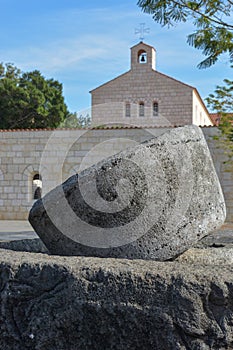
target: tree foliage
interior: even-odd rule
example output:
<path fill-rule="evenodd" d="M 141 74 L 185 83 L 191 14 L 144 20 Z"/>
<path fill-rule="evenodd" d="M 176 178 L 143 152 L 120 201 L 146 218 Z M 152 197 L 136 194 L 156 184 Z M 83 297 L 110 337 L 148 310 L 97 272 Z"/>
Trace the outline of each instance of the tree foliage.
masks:
<path fill-rule="evenodd" d="M 224 79 L 225 86 L 217 86 L 214 93 L 209 95 L 209 96 L 206 100 L 209 107 L 214 110 L 218 113 L 222 114 L 229 113 L 233 112 L 233 81 L 228 79 Z"/>
<path fill-rule="evenodd" d="M 224 80 L 225 85 L 221 86 L 217 86 L 214 93 L 210 94 L 206 100 L 209 108 L 217 112 L 220 118 L 219 128 L 222 133 L 214 138 L 218 140 L 221 147 L 227 151 L 225 152 L 229 158 L 228 162 L 232 164 L 233 154 L 233 81 L 228 79 Z"/>
<path fill-rule="evenodd" d="M 74 113 L 69 114 L 68 119 L 67 117 L 61 125 L 61 127 L 70 128 L 86 128 L 90 127 L 91 123 L 91 119 L 88 113 L 84 117 L 82 114 L 80 115 L 79 116 L 76 112 Z"/>
<path fill-rule="evenodd" d="M 232 20 L 233 8 L 233 0 L 139 0 L 138 4 L 144 12 L 152 14 L 154 20 L 164 26 L 170 27 L 179 22 L 193 21 L 193 23 L 196 29 L 192 34 L 188 35 L 187 42 L 194 47 L 201 50 L 206 57 L 198 66 L 201 68 L 206 68 L 216 63 L 221 54 L 226 53 L 229 55 L 229 61 L 233 63 L 233 24 Z"/>
<path fill-rule="evenodd" d="M 45 79 L 38 70 L 33 71 L 31 72 L 23 73 L 16 67 L 12 64 L 6 64 L 0 63 L 0 128 L 3 129 L 28 128 L 36 128 L 57 127 L 66 119 L 69 113 L 62 94 L 62 84 L 53 79 Z"/>

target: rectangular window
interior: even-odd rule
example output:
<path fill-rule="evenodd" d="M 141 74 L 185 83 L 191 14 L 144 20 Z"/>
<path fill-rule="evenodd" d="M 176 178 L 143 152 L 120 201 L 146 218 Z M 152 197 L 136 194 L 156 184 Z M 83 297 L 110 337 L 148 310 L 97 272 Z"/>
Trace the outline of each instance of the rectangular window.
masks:
<path fill-rule="evenodd" d="M 126 103 L 125 108 L 125 115 L 126 117 L 130 117 L 130 103 Z"/>
<path fill-rule="evenodd" d="M 158 116 L 158 104 L 159 103 L 155 102 L 153 104 L 153 116 Z"/>
<path fill-rule="evenodd" d="M 144 117 L 144 102 L 140 102 L 139 105 L 139 117 Z"/>

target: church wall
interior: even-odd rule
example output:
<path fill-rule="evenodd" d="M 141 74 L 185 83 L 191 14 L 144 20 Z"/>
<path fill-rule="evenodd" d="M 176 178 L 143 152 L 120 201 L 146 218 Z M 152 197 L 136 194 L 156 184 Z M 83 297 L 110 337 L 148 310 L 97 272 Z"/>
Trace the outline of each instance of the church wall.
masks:
<path fill-rule="evenodd" d="M 165 132 L 169 128 L 136 129 L 130 128 L 128 129 L 113 129 L 73 130 L 0 132 L 0 219 L 16 220 L 22 220 L 27 219 L 28 213 L 34 201 L 32 197 L 32 180 L 34 175 L 39 172 L 42 177 L 42 193 L 43 195 L 70 176 L 106 157 L 128 147 Z M 217 128 L 202 128 L 210 148 L 211 153 L 222 185 L 227 206 L 227 221 L 233 221 L 233 172 L 229 165 L 223 163 L 227 158 L 222 149 L 218 147 L 218 141 L 214 140 L 213 136 L 218 132 Z"/>
<path fill-rule="evenodd" d="M 201 102 L 195 91 L 193 91 L 193 119 L 192 124 L 200 126 L 208 126 L 212 125 L 212 124 L 208 115 L 208 112 Z"/>
<path fill-rule="evenodd" d="M 142 66 L 137 70 L 132 70 L 92 91 L 92 122 L 93 126 L 114 123 L 149 126 L 168 126 L 192 124 L 193 89 L 190 87 L 160 73 Z M 144 102 L 145 110 L 144 118 L 139 116 L 139 106 L 140 102 Z M 159 112 L 159 116 L 153 116 L 153 105 L 154 101 L 158 103 Z M 131 113 L 130 117 L 126 117 L 126 103 L 130 104 Z"/>

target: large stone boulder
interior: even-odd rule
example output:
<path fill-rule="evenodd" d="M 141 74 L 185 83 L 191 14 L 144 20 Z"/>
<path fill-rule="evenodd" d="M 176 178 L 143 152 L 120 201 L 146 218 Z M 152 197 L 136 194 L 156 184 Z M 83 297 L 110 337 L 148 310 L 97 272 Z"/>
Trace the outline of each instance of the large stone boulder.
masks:
<path fill-rule="evenodd" d="M 224 222 L 226 213 L 224 199 L 208 148 L 201 129 L 195 126 L 187 126 L 174 129 L 135 147 L 130 148 L 95 165 L 70 178 L 64 183 L 50 192 L 42 199 L 36 202 L 30 212 L 29 221 L 51 253 L 61 255 L 71 255 L 164 260 L 176 257 L 204 236 Z"/>
<path fill-rule="evenodd" d="M 9 350 L 78 350 L 123 350 L 130 349 L 183 350 L 187 349 L 204 350 L 220 350 L 233 348 L 233 305 L 232 301 L 233 289 L 233 265 L 201 265 L 197 262 L 192 265 L 184 263 L 118 259 L 106 259 L 82 257 L 59 257 L 40 254 L 0 250 L 0 298 L 1 302 L 0 315 L 0 349 Z"/>

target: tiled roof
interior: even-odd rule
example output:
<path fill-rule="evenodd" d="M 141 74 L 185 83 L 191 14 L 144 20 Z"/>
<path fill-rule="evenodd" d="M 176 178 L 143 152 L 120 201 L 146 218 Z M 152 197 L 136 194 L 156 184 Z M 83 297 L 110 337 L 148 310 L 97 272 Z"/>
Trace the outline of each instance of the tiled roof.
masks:
<path fill-rule="evenodd" d="M 142 41 L 141 41 L 130 48 L 133 49 L 133 48 L 138 46 L 142 44 L 145 46 L 152 48 L 155 50 L 157 50 L 152 46 L 147 44 Z"/>
<path fill-rule="evenodd" d="M 209 116 L 215 126 L 218 126 L 220 121 L 220 115 L 217 113 L 209 113 Z"/>
<path fill-rule="evenodd" d="M 209 113 L 210 118 L 215 126 L 218 126 L 220 122 L 221 118 L 221 114 L 217 113 Z M 232 122 L 233 117 L 233 113 L 226 113 L 226 116 L 232 119 L 231 120 Z"/>
<path fill-rule="evenodd" d="M 163 125 L 165 126 L 156 126 L 152 125 L 148 126 L 149 125 L 141 126 L 134 126 L 114 125 L 106 126 L 108 125 L 104 126 L 100 126 L 85 128 L 55 128 L 35 129 L 0 129 L 0 133 L 4 133 L 23 132 L 36 132 L 53 131 L 58 130 L 56 131 L 73 130 L 104 130 L 123 129 L 148 129 L 167 128 L 176 128 L 185 126 L 183 125 L 179 125 L 169 126 Z M 208 128 L 214 127 L 217 125 L 212 126 L 208 125 L 200 126 L 200 127 L 203 128 L 209 127 Z"/>

